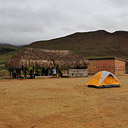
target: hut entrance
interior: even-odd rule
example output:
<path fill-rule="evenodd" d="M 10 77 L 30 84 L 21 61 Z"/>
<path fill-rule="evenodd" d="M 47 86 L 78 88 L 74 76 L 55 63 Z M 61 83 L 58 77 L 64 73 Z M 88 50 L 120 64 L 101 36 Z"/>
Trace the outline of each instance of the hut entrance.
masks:
<path fill-rule="evenodd" d="M 58 69 L 54 68 L 46 68 L 34 67 L 24 68 L 22 67 L 21 69 L 17 69 L 11 68 L 9 70 L 10 74 L 10 78 L 17 78 L 32 79 L 44 77 L 56 77 L 57 78 L 62 77 L 62 73 L 60 69 L 56 68 Z"/>

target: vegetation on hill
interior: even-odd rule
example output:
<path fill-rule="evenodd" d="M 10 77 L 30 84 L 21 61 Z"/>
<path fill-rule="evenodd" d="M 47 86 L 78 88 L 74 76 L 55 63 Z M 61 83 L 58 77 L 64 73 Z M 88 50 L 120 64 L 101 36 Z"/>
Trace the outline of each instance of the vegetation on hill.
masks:
<path fill-rule="evenodd" d="M 20 47 L 16 46 L 13 45 L 0 43 L 0 55 L 5 54 L 10 52 L 15 51 Z"/>
<path fill-rule="evenodd" d="M 5 68 L 4 63 L 10 58 L 18 53 L 18 50 L 14 51 L 13 51 L 5 53 L 0 55 L 0 79 L 2 75 L 3 76 L 8 76 L 9 74 L 8 70 Z"/>
<path fill-rule="evenodd" d="M 18 53 L 18 50 L 16 51 L 9 52 L 5 54 L 1 54 L 0 57 L 0 64 L 4 64 L 4 62 L 8 60 L 10 58 Z"/>
<path fill-rule="evenodd" d="M 8 44 L 1 44 L 0 42 L 0 78 L 2 76 L 6 76 L 8 73 L 7 69 L 4 67 L 4 63 L 10 58 L 15 55 L 16 55 L 19 49 L 19 47 L 17 46 L 12 45 Z"/>
<path fill-rule="evenodd" d="M 1 43 L 0 43 L 0 48 L 8 48 L 17 49 L 19 47 L 17 46 L 9 44 Z"/>
<path fill-rule="evenodd" d="M 0 48 L 0 55 L 4 54 L 5 53 L 11 52 L 16 50 L 17 49 L 7 48 Z"/>
<path fill-rule="evenodd" d="M 128 58 L 128 32 L 123 31 L 119 31 L 112 33 L 107 32 L 103 30 L 99 30 L 99 31 L 90 32 L 76 33 L 60 38 L 49 40 L 44 41 L 40 41 L 34 42 L 29 45 L 26 46 L 29 47 L 35 48 L 52 49 L 58 49 L 67 50 L 71 50 L 84 56 L 89 57 L 97 57 L 110 56 L 123 57 L 124 59 Z"/>

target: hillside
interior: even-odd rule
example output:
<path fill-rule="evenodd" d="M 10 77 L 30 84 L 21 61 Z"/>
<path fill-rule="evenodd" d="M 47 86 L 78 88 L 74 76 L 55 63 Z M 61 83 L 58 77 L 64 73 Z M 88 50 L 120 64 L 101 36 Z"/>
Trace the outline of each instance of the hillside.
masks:
<path fill-rule="evenodd" d="M 17 46 L 9 44 L 4 43 L 0 43 L 0 48 L 9 48 L 16 49 L 17 47 Z"/>
<path fill-rule="evenodd" d="M 89 57 L 95 57 L 110 56 L 114 56 L 119 57 L 128 58 L 128 32 L 124 31 L 117 31 L 113 33 L 109 33 L 109 32 L 102 30 L 98 30 L 100 31 L 86 32 L 80 33 L 76 33 L 63 37 L 55 39 L 43 41 L 40 41 L 34 42 L 29 45 L 26 46 L 29 47 L 37 48 L 50 49 L 66 49 L 71 50 L 84 56 Z"/>
<path fill-rule="evenodd" d="M 15 51 L 20 47 L 13 45 L 0 43 L 0 55 L 5 54 L 9 52 Z"/>
<path fill-rule="evenodd" d="M 0 43 L 0 76 L 6 75 L 4 74 L 7 73 L 8 74 L 7 70 L 4 66 L 5 61 L 6 61 L 13 56 L 16 55 L 20 47 L 8 44 L 6 44 Z"/>

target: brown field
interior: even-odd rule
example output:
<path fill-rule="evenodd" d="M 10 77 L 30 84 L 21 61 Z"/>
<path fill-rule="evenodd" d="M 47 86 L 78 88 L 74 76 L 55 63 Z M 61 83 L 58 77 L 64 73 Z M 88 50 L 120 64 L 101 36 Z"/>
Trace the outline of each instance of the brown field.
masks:
<path fill-rule="evenodd" d="M 67 78 L 53 79 L 55 78 L 47 79 L 20 80 L 2 80 L 0 83 L 0 128 L 128 128 L 128 76 L 118 76 L 119 79 L 122 84 L 121 88 L 109 88 L 103 89 L 89 88 L 84 85 L 91 77 L 83 78 Z"/>

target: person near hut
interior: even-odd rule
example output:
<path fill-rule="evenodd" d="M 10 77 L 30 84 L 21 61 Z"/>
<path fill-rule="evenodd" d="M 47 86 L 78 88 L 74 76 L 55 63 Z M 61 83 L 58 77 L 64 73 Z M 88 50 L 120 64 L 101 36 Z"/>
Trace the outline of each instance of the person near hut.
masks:
<path fill-rule="evenodd" d="M 31 68 L 29 75 L 30 75 L 30 79 L 34 79 L 35 77 L 35 76 L 32 69 Z"/>

